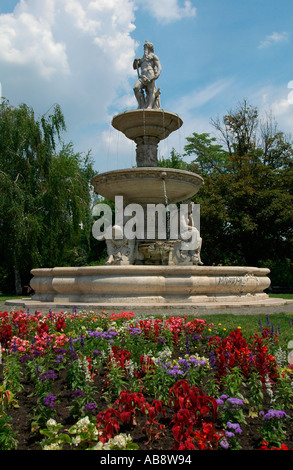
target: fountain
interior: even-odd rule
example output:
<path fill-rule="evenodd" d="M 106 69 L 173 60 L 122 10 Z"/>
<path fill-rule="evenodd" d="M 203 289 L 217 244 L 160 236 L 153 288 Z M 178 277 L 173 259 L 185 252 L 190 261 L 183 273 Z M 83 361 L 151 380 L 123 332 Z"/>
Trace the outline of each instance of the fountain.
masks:
<path fill-rule="evenodd" d="M 124 229 L 130 215 L 122 217 L 122 226 L 110 228 L 121 236 L 107 238 L 108 259 L 104 266 L 76 267 L 62 267 L 33 269 L 31 285 L 35 292 L 31 302 L 35 305 L 119 308 L 154 307 L 220 306 L 267 305 L 274 304 L 275 299 L 270 299 L 264 291 L 271 284 L 268 275 L 269 269 L 238 266 L 204 266 L 200 255 L 202 240 L 190 217 L 189 211 L 186 230 L 195 234 L 194 243 L 187 249 L 182 248 L 183 238 L 170 237 L 168 231 L 163 239 L 155 229 L 152 237 L 147 237 L 145 229 L 134 239 L 127 239 L 124 234 Z M 112 201 L 118 196 L 123 198 L 123 210 L 129 205 L 140 205 L 144 212 L 144 218 L 148 207 L 158 205 L 166 207 L 187 201 L 197 193 L 204 183 L 202 177 L 192 172 L 169 168 L 158 167 L 157 151 L 160 142 L 182 126 L 182 120 L 177 114 L 161 109 L 160 91 L 156 86 L 156 81 L 162 71 L 158 57 L 154 54 L 153 45 L 146 41 L 143 58 L 134 60 L 133 66 L 138 72 L 138 79 L 134 87 L 134 92 L 138 102 L 138 109 L 126 111 L 113 117 L 112 126 L 136 143 L 136 168 L 124 169 L 102 173 L 93 178 L 92 184 L 96 193 Z"/>

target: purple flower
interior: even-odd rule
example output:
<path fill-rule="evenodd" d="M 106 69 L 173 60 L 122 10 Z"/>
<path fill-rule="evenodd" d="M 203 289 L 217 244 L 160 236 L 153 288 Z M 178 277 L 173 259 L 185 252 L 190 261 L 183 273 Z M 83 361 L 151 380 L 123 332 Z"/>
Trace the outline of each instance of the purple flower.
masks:
<path fill-rule="evenodd" d="M 59 354 L 58 356 L 57 354 L 56 363 L 58 364 L 63 361 L 64 357 L 64 355 L 63 354 Z"/>
<path fill-rule="evenodd" d="M 220 446 L 224 449 L 228 449 L 229 448 L 229 444 L 226 438 L 224 438 L 219 442 Z"/>
<path fill-rule="evenodd" d="M 224 394 L 223 393 L 220 397 L 220 399 L 225 400 L 229 397 L 228 396 Z"/>
<path fill-rule="evenodd" d="M 32 358 L 28 355 L 24 356 L 23 356 L 20 358 L 20 362 L 23 363 L 31 359 Z"/>
<path fill-rule="evenodd" d="M 32 354 L 36 357 L 42 356 L 41 355 L 41 351 L 35 350 L 34 350 Z"/>
<path fill-rule="evenodd" d="M 96 403 L 92 402 L 93 403 L 87 403 L 84 407 L 83 411 L 85 412 L 89 412 L 93 414 L 96 412 Z"/>
<path fill-rule="evenodd" d="M 54 408 L 54 405 L 56 398 L 57 397 L 52 394 L 47 395 L 44 399 L 44 404 L 49 407 L 52 408 Z"/>
<path fill-rule="evenodd" d="M 244 400 L 236 398 L 227 398 L 227 402 L 233 404 L 231 405 L 239 406 L 244 404 Z"/>
<path fill-rule="evenodd" d="M 70 336 L 68 343 L 69 343 L 69 347 L 71 352 L 74 353 L 74 349 L 72 336 L 71 338 Z"/>
<path fill-rule="evenodd" d="M 201 337 L 201 335 L 195 334 L 192 336 L 192 340 L 200 339 Z"/>
<path fill-rule="evenodd" d="M 130 335 L 135 336 L 141 334 L 142 331 L 141 328 L 137 327 L 129 327 L 129 331 L 128 329 Z"/>
<path fill-rule="evenodd" d="M 186 359 L 179 359 L 178 362 L 183 368 L 186 371 L 188 371 L 190 365 Z"/>
<path fill-rule="evenodd" d="M 39 377 L 39 379 L 43 382 L 47 380 L 53 380 L 57 378 L 57 376 L 54 371 L 50 370 L 49 371 L 42 373 Z"/>
<path fill-rule="evenodd" d="M 210 362 L 211 367 L 215 368 L 216 364 L 216 356 L 214 352 L 211 352 L 209 359 L 209 364 Z"/>
<path fill-rule="evenodd" d="M 100 338 L 105 339 L 112 339 L 113 337 L 118 335 L 119 333 L 114 330 L 111 328 L 108 330 L 103 332 L 97 331 L 88 331 L 89 336 L 92 337 Z"/>
<path fill-rule="evenodd" d="M 261 414 L 263 415 L 264 419 L 270 420 L 271 419 L 281 419 L 288 416 L 283 410 L 278 410 L 270 409 L 265 415 L 262 411 Z"/>
<path fill-rule="evenodd" d="M 223 405 L 224 403 L 225 402 L 221 399 L 216 399 L 217 404 L 219 405 Z"/>
<path fill-rule="evenodd" d="M 239 423 L 233 423 L 229 421 L 228 420 L 227 425 L 228 428 L 233 430 L 236 434 L 240 434 L 242 433 L 242 429 L 240 427 Z"/>
<path fill-rule="evenodd" d="M 78 389 L 72 393 L 71 398 L 77 398 L 82 397 L 84 396 L 84 392 L 82 390 Z"/>

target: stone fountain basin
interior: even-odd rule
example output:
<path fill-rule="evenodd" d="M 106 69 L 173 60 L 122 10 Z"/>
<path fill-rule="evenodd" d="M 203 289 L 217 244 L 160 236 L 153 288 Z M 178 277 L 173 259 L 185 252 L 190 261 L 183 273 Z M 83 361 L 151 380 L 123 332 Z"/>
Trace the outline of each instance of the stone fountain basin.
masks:
<path fill-rule="evenodd" d="M 181 119 L 177 114 L 167 111 L 161 109 L 157 110 L 149 109 L 138 109 L 136 110 L 126 111 L 115 116 L 112 121 L 112 124 L 115 129 L 120 131 L 128 138 L 135 141 L 138 137 L 149 136 L 155 137 L 159 140 L 163 140 L 169 136 L 173 132 L 179 129 L 183 123 Z"/>
<path fill-rule="evenodd" d="M 91 267 L 62 267 L 38 269 L 32 270 L 31 286 L 36 292 L 33 297 L 33 301 L 76 303 L 88 302 L 113 304 L 123 302 L 127 304 L 136 305 L 154 303 L 160 305 L 194 305 L 204 302 L 208 304 L 225 302 L 238 304 L 253 303 L 268 299 L 268 295 L 263 292 L 271 284 L 268 276 L 269 270 L 255 267 L 173 266 L 95 266 Z"/>
<path fill-rule="evenodd" d="M 140 167 L 131 169 L 117 170 L 103 173 L 94 177 L 91 182 L 96 193 L 114 202 L 116 196 L 123 196 L 125 204 L 136 203 L 141 205 L 154 203 L 155 204 L 161 203 L 165 204 L 164 187 L 163 181 L 165 181 L 168 203 L 174 203 L 184 201 L 196 194 L 203 185 L 203 178 L 197 174 L 183 170 L 169 168 L 149 167 Z"/>

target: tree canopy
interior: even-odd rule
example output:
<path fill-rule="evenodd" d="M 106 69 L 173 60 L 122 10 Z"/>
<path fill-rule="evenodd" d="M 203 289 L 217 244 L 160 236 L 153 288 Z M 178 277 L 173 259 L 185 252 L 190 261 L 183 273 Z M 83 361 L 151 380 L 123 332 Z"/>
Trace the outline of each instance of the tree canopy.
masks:
<path fill-rule="evenodd" d="M 258 109 L 249 105 L 245 99 L 236 109 L 231 111 L 221 119 L 212 120 L 217 137 L 212 137 L 207 133 L 200 134 L 194 133 L 186 139 L 185 153 L 181 156 L 172 151 L 173 155 L 160 163 L 198 172 L 204 179 L 204 186 L 192 199 L 201 205 L 201 235 L 203 239 L 202 258 L 205 265 L 247 265 L 271 268 L 272 284 L 290 286 L 293 281 L 293 167 L 293 146 L 290 137 L 281 132 L 270 114 L 263 121 L 259 115 Z M 187 156 L 193 159 L 188 165 L 185 160 Z"/>
<path fill-rule="evenodd" d="M 0 220 L 1 230 L 0 249 L 2 259 L 0 273 L 0 290 L 14 290 L 19 293 L 22 285 L 29 282 L 31 269 L 35 267 L 52 267 L 58 264 L 67 265 L 71 263 L 79 264 L 85 261 L 91 228 L 90 207 L 90 179 L 93 175 L 92 164 L 89 154 L 85 156 L 74 152 L 72 144 L 63 144 L 61 137 L 66 128 L 63 114 L 57 104 L 52 110 L 52 114 L 46 114 L 37 119 L 32 108 L 24 104 L 16 108 L 10 106 L 9 101 L 3 101 L 0 106 Z"/>

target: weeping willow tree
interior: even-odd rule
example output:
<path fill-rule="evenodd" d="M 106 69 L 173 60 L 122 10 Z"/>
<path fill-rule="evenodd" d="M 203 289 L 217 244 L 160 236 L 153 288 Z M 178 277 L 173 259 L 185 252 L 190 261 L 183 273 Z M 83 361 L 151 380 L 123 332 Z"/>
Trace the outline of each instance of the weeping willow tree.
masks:
<path fill-rule="evenodd" d="M 63 144 L 61 137 L 66 128 L 64 118 L 59 105 L 52 107 L 52 113 L 44 115 L 37 119 L 32 108 L 24 104 L 16 108 L 10 106 L 9 102 L 4 100 L 0 106 L 0 227 L 1 231 L 0 244 L 1 259 L 0 272 L 0 291 L 14 291 L 19 294 L 24 284 L 29 282 L 31 269 L 36 267 L 77 264 L 83 264 L 86 260 L 91 227 L 90 210 L 90 180 L 93 175 L 92 164 L 89 154 L 85 156 L 74 152 L 72 144 Z"/>

